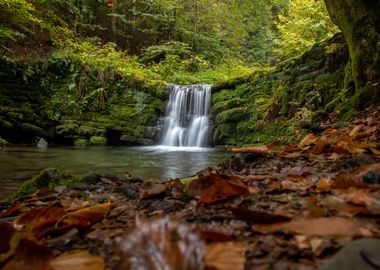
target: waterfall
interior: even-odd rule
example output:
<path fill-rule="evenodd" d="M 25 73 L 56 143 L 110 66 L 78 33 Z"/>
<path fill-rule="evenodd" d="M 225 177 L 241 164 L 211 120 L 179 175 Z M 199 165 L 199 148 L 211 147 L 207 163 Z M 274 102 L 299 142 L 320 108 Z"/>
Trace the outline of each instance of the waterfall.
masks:
<path fill-rule="evenodd" d="M 193 147 L 203 147 L 207 146 L 208 140 L 209 117 L 208 115 L 211 102 L 211 85 L 196 85 L 182 86 L 174 85 L 169 87 L 170 95 L 166 110 L 166 116 L 164 119 L 164 124 L 162 140 L 162 144 L 168 146 Z"/>

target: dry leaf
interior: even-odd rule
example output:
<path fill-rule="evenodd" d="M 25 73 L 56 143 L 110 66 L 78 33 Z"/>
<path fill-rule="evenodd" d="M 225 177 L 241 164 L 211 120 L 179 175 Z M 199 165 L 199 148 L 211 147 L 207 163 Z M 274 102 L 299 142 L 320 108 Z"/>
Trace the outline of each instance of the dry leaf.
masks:
<path fill-rule="evenodd" d="M 240 178 L 233 176 L 223 178 L 217 175 L 211 174 L 209 176 L 201 177 L 195 181 L 204 181 L 204 178 L 208 178 L 205 180 L 212 183 L 201 193 L 199 201 L 202 203 L 208 204 L 217 202 L 222 201 L 228 198 L 233 197 L 237 197 L 248 194 L 249 192 L 248 188 L 244 182 Z"/>
<path fill-rule="evenodd" d="M 96 223 L 101 221 L 107 214 L 110 210 L 112 205 L 111 201 L 108 201 L 108 202 L 85 208 L 72 212 L 68 213 L 67 218 L 63 220 L 64 223 L 69 225 L 73 225 L 78 228 L 81 229 L 86 229 L 90 227 Z"/>
<path fill-rule="evenodd" d="M 49 270 L 49 262 L 52 256 L 52 252 L 49 248 L 44 245 L 39 243 L 32 239 L 23 238 L 20 241 L 13 255 L 10 260 L 9 259 L 1 269 L 4 270 L 15 270 L 19 269 L 26 270 L 36 270 L 34 269 L 43 270 Z"/>
<path fill-rule="evenodd" d="M 223 243 L 212 243 L 207 245 L 205 255 L 205 262 L 206 266 L 212 269 L 223 270 L 243 270 L 246 262 L 245 253 L 247 249 L 247 245 L 243 243 L 235 242 L 225 242 Z"/>
<path fill-rule="evenodd" d="M 49 270 L 73 270 L 71 269 L 80 270 L 102 270 L 105 268 L 105 264 L 103 258 L 90 254 L 86 251 L 76 251 L 71 253 L 61 255 L 57 257 L 50 261 L 49 266 Z"/>
<path fill-rule="evenodd" d="M 166 183 L 162 183 L 158 180 L 154 179 L 156 180 L 152 180 L 144 182 L 141 186 L 139 191 L 139 195 L 140 199 L 148 198 L 163 194 L 166 190 L 167 189 L 167 185 Z"/>
<path fill-rule="evenodd" d="M 264 234 L 273 233 L 277 231 L 281 231 L 287 233 L 287 234 L 313 236 L 349 236 L 360 235 L 360 228 L 359 223 L 353 220 L 343 218 L 335 217 L 325 218 L 327 217 L 321 217 L 323 218 L 318 218 L 285 222 L 275 224 L 265 225 L 254 225 L 253 229 Z"/>
<path fill-rule="evenodd" d="M 17 201 L 13 203 L 8 209 L 1 212 L 0 214 L 0 218 L 10 217 L 11 216 L 18 212 L 19 212 L 21 205 L 21 203 Z"/>

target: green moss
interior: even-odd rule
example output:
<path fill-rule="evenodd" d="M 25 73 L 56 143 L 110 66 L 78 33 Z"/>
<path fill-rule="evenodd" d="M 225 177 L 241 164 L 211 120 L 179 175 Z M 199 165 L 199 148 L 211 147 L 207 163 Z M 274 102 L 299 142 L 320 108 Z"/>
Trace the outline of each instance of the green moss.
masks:
<path fill-rule="evenodd" d="M 73 177 L 61 172 L 54 168 L 48 168 L 43 170 L 38 174 L 29 180 L 24 182 L 15 193 L 11 195 L 10 199 L 14 200 L 14 199 L 29 195 L 35 192 L 39 189 L 44 188 L 53 188 L 59 185 L 65 184 L 65 182 L 73 179 Z"/>
<path fill-rule="evenodd" d="M 0 148 L 4 147 L 9 144 L 8 141 L 0 137 Z"/>
<path fill-rule="evenodd" d="M 234 124 L 222 124 L 218 126 L 217 127 L 214 132 L 213 139 L 214 144 L 218 145 L 227 144 L 233 144 L 232 141 L 233 143 L 235 137 L 236 131 L 236 125 Z"/>
<path fill-rule="evenodd" d="M 89 140 L 84 138 L 77 138 L 79 139 L 75 139 L 74 142 L 74 146 L 79 147 L 88 147 L 89 145 Z"/>
<path fill-rule="evenodd" d="M 102 136 L 93 136 L 91 137 L 89 142 L 90 146 L 103 146 L 107 145 L 107 138 L 106 138 Z"/>
<path fill-rule="evenodd" d="M 246 119 L 249 115 L 246 108 L 231 108 L 233 109 L 226 110 L 218 114 L 215 119 L 216 124 L 229 123 L 236 123 L 240 121 L 241 120 Z"/>

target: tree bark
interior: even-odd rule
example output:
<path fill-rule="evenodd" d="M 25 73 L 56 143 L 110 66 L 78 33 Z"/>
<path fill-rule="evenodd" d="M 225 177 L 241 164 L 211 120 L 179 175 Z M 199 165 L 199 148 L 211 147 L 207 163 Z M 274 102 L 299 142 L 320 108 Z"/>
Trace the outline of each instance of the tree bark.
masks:
<path fill-rule="evenodd" d="M 347 42 L 350 56 L 350 60 L 346 69 L 346 75 L 345 86 L 346 90 L 352 89 L 351 94 L 351 105 L 355 105 L 362 108 L 371 103 L 380 103 L 380 0 L 324 0 L 331 18 L 336 25 L 340 28 L 344 35 Z"/>

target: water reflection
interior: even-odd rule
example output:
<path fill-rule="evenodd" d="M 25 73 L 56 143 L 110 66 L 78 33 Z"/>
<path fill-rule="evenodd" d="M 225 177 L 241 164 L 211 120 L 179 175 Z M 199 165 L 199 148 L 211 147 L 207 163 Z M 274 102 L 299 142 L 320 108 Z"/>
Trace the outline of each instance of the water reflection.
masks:
<path fill-rule="evenodd" d="M 16 189 L 19 184 L 28 179 L 44 168 L 51 167 L 57 168 L 70 174 L 78 176 L 90 171 L 101 172 L 108 171 L 128 173 L 143 178 L 155 178 L 166 179 L 189 176 L 207 167 L 218 163 L 227 153 L 223 151 L 209 148 L 193 148 L 189 147 L 179 148 L 157 146 L 155 147 L 110 147 L 88 148 L 50 148 L 43 150 L 37 148 L 25 147 L 12 147 L 0 150 L 0 184 L 3 188 L 0 191 L 0 199 Z"/>

